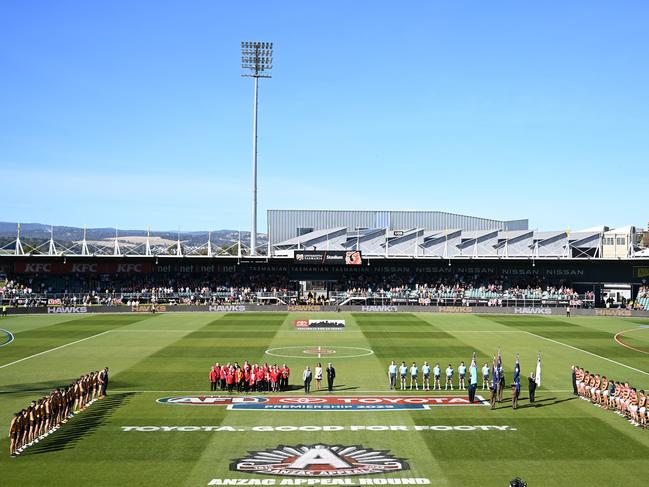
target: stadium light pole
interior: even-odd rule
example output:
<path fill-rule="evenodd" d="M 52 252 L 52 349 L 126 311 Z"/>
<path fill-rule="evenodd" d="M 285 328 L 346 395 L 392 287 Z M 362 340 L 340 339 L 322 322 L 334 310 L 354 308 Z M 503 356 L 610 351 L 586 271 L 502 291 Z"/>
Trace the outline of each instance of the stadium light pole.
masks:
<path fill-rule="evenodd" d="M 258 90 L 259 78 L 271 78 L 270 72 L 273 62 L 273 42 L 268 42 L 245 41 L 241 43 L 241 62 L 243 72 L 241 77 L 254 77 L 253 125 L 253 156 L 252 179 L 252 223 L 250 245 L 250 250 L 252 256 L 257 255 L 257 142 L 258 110 Z"/>

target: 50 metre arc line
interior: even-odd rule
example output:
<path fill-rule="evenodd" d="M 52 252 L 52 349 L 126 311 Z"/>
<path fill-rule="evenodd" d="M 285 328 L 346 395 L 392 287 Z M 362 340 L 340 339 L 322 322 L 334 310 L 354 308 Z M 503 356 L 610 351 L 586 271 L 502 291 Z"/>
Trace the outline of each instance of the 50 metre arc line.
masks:
<path fill-rule="evenodd" d="M 4 329 L 0 329 L 0 332 L 2 332 L 6 334 L 8 338 L 8 340 L 0 345 L 0 347 L 2 347 L 8 345 L 14 341 L 15 337 L 10 331 Z"/>
<path fill-rule="evenodd" d="M 643 330 L 643 328 L 635 328 L 631 329 L 625 330 L 617 333 L 614 337 L 615 342 L 620 345 L 628 349 L 630 349 L 643 354 L 649 355 L 648 351 L 637 348 L 622 342 L 621 337 L 625 334 L 634 331 Z"/>

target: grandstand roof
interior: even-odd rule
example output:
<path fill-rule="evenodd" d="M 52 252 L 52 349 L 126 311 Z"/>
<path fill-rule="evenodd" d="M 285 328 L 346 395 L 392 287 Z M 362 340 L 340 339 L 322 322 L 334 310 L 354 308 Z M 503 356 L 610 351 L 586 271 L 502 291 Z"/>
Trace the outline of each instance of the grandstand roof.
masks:
<path fill-rule="evenodd" d="M 458 229 L 438 231 L 421 228 L 408 228 L 401 230 L 381 228 L 352 229 L 340 227 L 321 229 L 271 245 L 271 252 L 275 255 L 289 255 L 292 250 L 360 250 L 365 256 L 402 256 L 440 258 L 459 258 L 463 257 L 478 258 L 597 258 L 602 256 L 602 233 L 594 230 L 577 232 L 558 231 L 542 232 L 531 230 L 500 230 L 496 229 L 466 230 Z M 322 238 L 325 234 L 330 236 L 325 242 Z"/>

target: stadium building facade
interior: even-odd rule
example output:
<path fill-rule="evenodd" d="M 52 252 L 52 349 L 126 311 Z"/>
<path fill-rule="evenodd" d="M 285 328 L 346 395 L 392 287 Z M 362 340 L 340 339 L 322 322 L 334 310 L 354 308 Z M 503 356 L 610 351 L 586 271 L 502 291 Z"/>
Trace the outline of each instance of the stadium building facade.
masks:
<path fill-rule="evenodd" d="M 184 282 L 210 287 L 239 286 L 260 289 L 283 288 L 305 293 L 315 289 L 328 292 L 364 285 L 408 285 L 461 282 L 488 283 L 499 282 L 504 286 L 570 286 L 580 293 L 593 292 L 598 305 L 611 294 L 633 300 L 649 283 L 649 257 L 637 245 L 637 232 L 633 226 L 613 230 L 605 226 L 578 231 L 541 231 L 528 229 L 528 220 L 503 221 L 441 212 L 306 210 L 269 210 L 268 215 L 268 244 L 265 255 L 252 256 L 241 242 L 226 251 L 213 246 L 208 233 L 205 244 L 188 246 L 179 238 L 175 245 L 155 246 L 148 236 L 139 246 L 124 248 L 116 237 L 114 242 L 97 243 L 84 240 L 66 246 L 52 239 L 33 251 L 25 252 L 18 233 L 15 240 L 3 248 L 0 254 L 0 275 L 42 289 L 77 291 L 123 287 L 159 286 L 172 281 L 179 285 Z"/>

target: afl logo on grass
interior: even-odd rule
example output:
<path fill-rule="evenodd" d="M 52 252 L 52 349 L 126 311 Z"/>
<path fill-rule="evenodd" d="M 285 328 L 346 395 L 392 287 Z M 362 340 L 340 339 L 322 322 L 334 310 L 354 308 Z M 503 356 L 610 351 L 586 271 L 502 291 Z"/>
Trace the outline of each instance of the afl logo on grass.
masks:
<path fill-rule="evenodd" d="M 391 473 L 409 469 L 409 465 L 402 459 L 395 458 L 388 450 L 374 450 L 358 445 L 349 446 L 337 445 L 314 444 L 290 446 L 280 445 L 275 448 L 259 451 L 250 451 L 248 456 L 234 461 L 229 468 L 233 471 L 282 476 L 317 477 L 328 477 Z"/>

